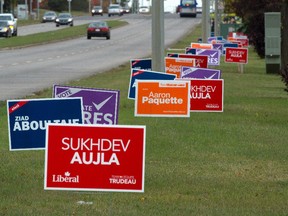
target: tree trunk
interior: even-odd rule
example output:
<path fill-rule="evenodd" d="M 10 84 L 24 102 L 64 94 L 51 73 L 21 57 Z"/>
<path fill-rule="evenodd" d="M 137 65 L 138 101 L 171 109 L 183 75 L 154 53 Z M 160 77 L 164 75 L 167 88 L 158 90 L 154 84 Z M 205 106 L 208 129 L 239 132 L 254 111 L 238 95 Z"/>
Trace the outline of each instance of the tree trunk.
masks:
<path fill-rule="evenodd" d="M 281 71 L 283 79 L 283 80 L 288 88 L 288 45 L 287 41 L 288 35 L 288 0 L 282 0 L 281 19 L 282 24 L 281 35 Z"/>

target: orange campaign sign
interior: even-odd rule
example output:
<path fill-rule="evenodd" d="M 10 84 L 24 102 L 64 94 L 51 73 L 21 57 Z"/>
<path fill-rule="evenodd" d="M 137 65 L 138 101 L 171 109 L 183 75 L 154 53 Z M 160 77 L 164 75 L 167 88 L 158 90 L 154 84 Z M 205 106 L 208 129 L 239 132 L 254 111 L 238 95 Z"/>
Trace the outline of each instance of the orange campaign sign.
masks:
<path fill-rule="evenodd" d="M 169 57 L 165 57 L 165 72 L 169 74 L 173 74 L 176 75 L 176 78 L 180 78 L 181 76 L 181 68 L 182 66 L 195 67 L 196 62 L 195 58 L 187 58 Z"/>
<path fill-rule="evenodd" d="M 145 116 L 152 117 L 150 116 L 169 117 L 190 117 L 190 81 L 188 80 L 137 80 L 136 85 L 135 115 L 136 116 Z"/>
<path fill-rule="evenodd" d="M 209 43 L 191 43 L 191 48 L 202 49 L 213 49 L 213 45 Z"/>

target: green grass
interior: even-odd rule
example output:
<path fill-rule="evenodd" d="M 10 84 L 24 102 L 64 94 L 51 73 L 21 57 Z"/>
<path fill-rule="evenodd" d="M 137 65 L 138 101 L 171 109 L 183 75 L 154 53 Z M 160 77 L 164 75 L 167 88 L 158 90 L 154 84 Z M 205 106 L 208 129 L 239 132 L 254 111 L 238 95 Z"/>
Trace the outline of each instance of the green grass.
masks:
<path fill-rule="evenodd" d="M 119 124 L 130 125 L 147 125 L 145 181 L 145 193 L 89 193 L 62 191 L 43 191 L 44 151 L 9 152 L 6 107 L 4 101 L 0 105 L 0 116 L 1 120 L 0 129 L 0 209 L 1 215 L 154 215 L 188 215 L 268 215 L 287 215 L 288 209 L 288 202 L 287 119 L 287 93 L 280 77 L 276 75 L 266 74 L 264 61 L 258 58 L 251 48 L 249 54 L 249 64 L 245 66 L 243 74 L 239 73 L 235 64 L 226 64 L 222 63 L 220 67 L 225 84 L 224 113 L 191 113 L 191 118 L 154 118 L 134 117 L 134 102 L 127 99 L 129 76 L 130 72 L 128 63 L 108 72 L 95 75 L 87 79 L 72 82 L 66 84 L 87 87 L 120 89 L 121 93 L 120 104 Z M 199 27 L 173 47 L 182 48 L 187 46 L 192 41 L 196 41 L 201 32 Z M 52 87 L 39 92 L 36 97 L 50 97 Z M 77 201 L 84 201 L 88 204 L 79 205 Z"/>
<path fill-rule="evenodd" d="M 84 24 L 84 25 L 75 26 L 61 29 L 54 31 L 39 33 L 31 35 L 23 36 L 19 36 L 0 40 L 0 49 L 3 48 L 8 48 L 23 47 L 27 46 L 43 44 L 44 43 L 49 43 L 64 40 L 80 37 L 85 36 L 87 32 L 86 32 L 88 24 Z M 108 25 L 112 28 L 114 28 L 122 26 L 127 24 L 128 23 L 124 21 L 112 20 L 111 21 L 107 21 Z"/>

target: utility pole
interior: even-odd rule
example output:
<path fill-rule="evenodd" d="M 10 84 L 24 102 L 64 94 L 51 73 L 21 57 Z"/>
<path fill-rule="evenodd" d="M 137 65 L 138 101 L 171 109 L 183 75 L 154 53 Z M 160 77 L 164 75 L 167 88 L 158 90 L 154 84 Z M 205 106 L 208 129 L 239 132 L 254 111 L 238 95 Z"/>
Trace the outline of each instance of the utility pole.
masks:
<path fill-rule="evenodd" d="M 164 72 L 165 68 L 164 67 L 164 0 L 156 0 L 152 1 L 152 70 L 155 71 Z"/>
<path fill-rule="evenodd" d="M 211 28 L 210 23 L 210 0 L 202 0 L 202 8 L 203 6 L 202 13 L 202 42 L 207 43 L 208 36 L 209 38 L 210 36 L 210 32 Z"/>

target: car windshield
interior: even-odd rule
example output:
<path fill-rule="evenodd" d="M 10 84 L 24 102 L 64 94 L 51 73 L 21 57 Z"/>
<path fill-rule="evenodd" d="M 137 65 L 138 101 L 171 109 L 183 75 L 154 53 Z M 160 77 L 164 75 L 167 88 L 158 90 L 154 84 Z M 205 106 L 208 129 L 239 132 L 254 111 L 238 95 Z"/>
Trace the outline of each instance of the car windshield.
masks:
<path fill-rule="evenodd" d="M 94 9 L 102 9 L 101 6 L 95 6 Z"/>
<path fill-rule="evenodd" d="M 72 16 L 69 14 L 60 14 L 59 17 L 62 18 L 68 18 Z"/>
<path fill-rule="evenodd" d="M 183 0 L 182 3 L 183 5 L 188 4 L 193 4 L 194 5 L 195 4 L 195 0 Z"/>
<path fill-rule="evenodd" d="M 107 27 L 106 23 L 102 22 L 95 22 L 93 23 L 92 23 L 88 26 L 91 27 Z"/>
<path fill-rule="evenodd" d="M 5 16 L 1 15 L 3 16 L 0 15 L 0 20 L 11 20 L 11 17 L 9 16 Z"/>
<path fill-rule="evenodd" d="M 111 6 L 108 8 L 113 9 L 118 9 L 120 7 L 118 6 Z"/>
<path fill-rule="evenodd" d="M 43 15 L 48 16 L 55 16 L 55 13 L 51 12 L 47 12 Z"/>

